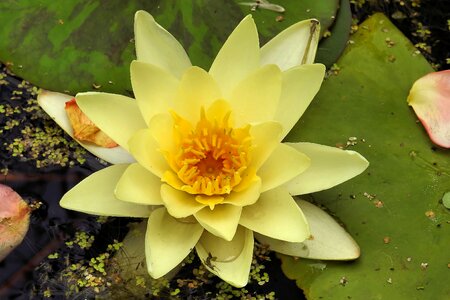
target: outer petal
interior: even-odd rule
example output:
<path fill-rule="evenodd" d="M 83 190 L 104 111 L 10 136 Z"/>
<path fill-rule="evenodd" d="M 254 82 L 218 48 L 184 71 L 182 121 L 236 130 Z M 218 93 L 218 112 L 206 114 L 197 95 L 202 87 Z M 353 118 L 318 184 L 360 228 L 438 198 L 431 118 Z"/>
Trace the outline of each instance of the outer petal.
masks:
<path fill-rule="evenodd" d="M 170 215 L 176 218 L 182 218 L 187 217 L 194 214 L 206 206 L 206 204 L 201 204 L 195 200 L 195 196 L 182 191 L 177 190 L 166 184 L 163 184 L 161 188 L 161 193 L 162 199 Z"/>
<path fill-rule="evenodd" d="M 334 219 L 321 209 L 306 201 L 298 200 L 297 203 L 304 213 L 311 228 L 311 238 L 301 243 L 293 243 L 272 239 L 266 236 L 258 235 L 256 237 L 261 243 L 269 245 L 271 250 L 288 255 L 313 259 L 336 260 L 350 260 L 358 258 L 360 254 L 360 248 L 353 239 Z"/>
<path fill-rule="evenodd" d="M 311 65 L 304 65 L 293 68 L 283 73 L 281 97 L 275 114 L 273 119 L 281 123 L 283 127 L 282 137 L 284 138 L 300 118 L 311 102 L 319 90 L 323 80 L 325 72 L 325 66 L 321 64 L 315 64 Z"/>
<path fill-rule="evenodd" d="M 150 129 L 143 129 L 136 132 L 129 141 L 129 148 L 130 152 L 140 164 L 155 175 L 161 178 L 166 170 L 170 169 L 163 155 L 159 150 L 159 146 L 157 142 L 153 137 Z"/>
<path fill-rule="evenodd" d="M 253 255 L 253 250 L 254 240 L 252 231 L 239 226 L 232 241 L 226 241 L 215 236 L 205 231 L 196 247 L 197 253 L 201 260 L 208 270 L 218 276 L 223 280 L 236 287 L 242 287 L 247 284 Z"/>
<path fill-rule="evenodd" d="M 284 188 L 280 187 L 261 194 L 260 199 L 253 205 L 244 207 L 239 224 L 249 229 L 270 237 L 291 242 L 301 242 L 308 238 L 310 234 L 309 227 L 306 219 L 301 210 L 297 205 L 294 200 Z"/>
<path fill-rule="evenodd" d="M 242 207 L 226 204 L 216 205 L 212 211 L 209 207 L 206 207 L 194 214 L 195 217 L 200 224 L 207 230 L 214 235 L 224 239 L 228 241 L 231 241 L 236 232 L 239 221 L 241 215 Z"/>
<path fill-rule="evenodd" d="M 261 166 L 268 158 L 278 145 L 280 140 L 280 136 L 282 129 L 281 125 L 276 122 L 266 122 L 251 126 L 250 133 L 253 139 L 253 150 L 251 153 L 251 162 L 248 168 L 258 170 Z"/>
<path fill-rule="evenodd" d="M 148 217 L 152 209 L 150 206 L 135 204 L 122 201 L 117 199 L 114 195 L 114 188 L 122 175 L 129 165 L 114 165 L 101 170 L 86 178 L 66 193 L 60 201 L 60 205 L 64 208 L 78 211 L 90 214 L 109 216 L 144 217 Z"/>
<path fill-rule="evenodd" d="M 131 80 L 135 97 L 143 118 L 148 125 L 152 117 L 157 114 L 167 112 L 173 107 L 173 103 L 177 89 L 180 81 L 172 74 L 157 66 L 139 61 L 133 61 L 130 66 Z"/>
<path fill-rule="evenodd" d="M 259 43 L 257 30 L 253 19 L 251 15 L 247 15 L 237 26 L 228 38 L 216 57 L 211 67 L 209 72 L 216 80 L 219 84 L 222 92 L 225 98 L 229 98 L 231 92 L 238 83 L 259 67 Z"/>
<path fill-rule="evenodd" d="M 138 11 L 135 16 L 134 28 L 135 34 L 136 53 L 138 60 L 156 65 L 177 77 L 180 78 L 182 74 L 191 64 L 188 56 L 181 45 L 173 36 L 157 23 L 151 15 L 144 11 Z"/>
<path fill-rule="evenodd" d="M 236 126 L 240 127 L 245 124 L 271 121 L 277 108 L 281 92 L 281 72 L 277 66 L 273 65 L 268 65 L 257 70 L 241 81 L 233 91 L 230 100 L 233 110 L 233 114 L 236 122 Z"/>
<path fill-rule="evenodd" d="M 262 184 L 261 193 L 277 187 L 285 183 L 306 170 L 310 165 L 310 160 L 307 156 L 286 144 L 279 144 L 272 153 L 259 170 L 258 173 L 262 180 Z"/>
<path fill-rule="evenodd" d="M 145 242 L 145 251 L 148 271 L 153 278 L 159 278 L 167 273 L 175 267 L 187 256 L 197 243 L 204 229 L 197 223 L 192 223 L 182 222 L 170 216 L 167 212 L 165 208 L 158 208 L 150 216 L 148 223 Z"/>
<path fill-rule="evenodd" d="M 102 147 L 89 143 L 81 142 L 74 138 L 73 134 L 73 130 L 64 107 L 66 102 L 72 99 L 74 97 L 65 94 L 47 91 L 42 91 L 38 96 L 38 103 L 50 117 L 52 117 L 61 128 L 87 150 L 96 156 L 112 164 L 129 163 L 136 161 L 123 147 L 107 148 Z"/>
<path fill-rule="evenodd" d="M 259 198 L 261 191 L 261 177 L 255 176 L 249 184 L 247 188 L 241 191 L 237 192 L 231 192 L 230 195 L 226 196 L 222 203 L 231 204 L 237 206 L 245 206 L 254 204 Z"/>
<path fill-rule="evenodd" d="M 160 178 L 154 175 L 139 164 L 135 163 L 130 165 L 128 167 L 120 178 L 115 189 L 115 196 L 121 200 L 134 203 L 148 205 L 162 205 L 163 203 L 161 197 L 160 191 L 162 183 Z"/>
<path fill-rule="evenodd" d="M 445 148 L 450 148 L 450 70 L 445 70 L 443 71 L 430 73 L 419 79 L 413 84 L 408 97 L 408 104 L 412 106 L 417 116 L 420 120 L 434 143 Z"/>
<path fill-rule="evenodd" d="M 202 107 L 206 109 L 216 100 L 220 99 L 222 96 L 218 85 L 211 75 L 199 67 L 191 67 L 183 74 L 177 94 L 175 98 L 174 111 L 179 114 L 184 118 L 190 121 L 194 124 L 200 119 L 200 110 Z"/>
<path fill-rule="evenodd" d="M 76 97 L 77 103 L 81 110 L 88 116 L 91 121 L 122 147 L 128 150 L 128 141 L 137 130 L 147 127 L 141 116 L 141 114 L 135 100 L 121 95 L 111 94 L 105 93 L 89 92 L 78 94 Z"/>
<path fill-rule="evenodd" d="M 320 26 L 317 20 L 312 19 L 299 22 L 287 28 L 276 36 L 261 48 L 261 65 L 272 64 L 277 64 L 283 71 L 301 64 L 311 64 L 314 60 L 320 35 Z"/>
<path fill-rule="evenodd" d="M 288 182 L 284 185 L 291 195 L 300 195 L 319 191 L 330 188 L 348 180 L 360 174 L 367 168 L 369 164 L 367 160 L 357 152 L 311 143 L 286 143 L 301 152 L 307 155 L 311 160 L 311 166 L 305 171 Z"/>

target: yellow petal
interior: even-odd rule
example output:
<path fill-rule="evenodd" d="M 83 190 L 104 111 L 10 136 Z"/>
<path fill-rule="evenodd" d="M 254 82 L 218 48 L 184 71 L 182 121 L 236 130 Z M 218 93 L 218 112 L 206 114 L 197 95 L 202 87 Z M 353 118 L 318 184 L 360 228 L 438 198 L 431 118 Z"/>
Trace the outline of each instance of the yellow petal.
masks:
<path fill-rule="evenodd" d="M 166 171 L 163 175 L 161 179 L 164 182 L 168 184 L 172 187 L 181 191 L 183 186 L 185 185 L 185 183 L 181 181 L 176 173 L 170 170 L 171 171 Z"/>
<path fill-rule="evenodd" d="M 237 287 L 242 287 L 246 285 L 248 281 L 253 253 L 254 240 L 252 231 L 239 226 L 234 237 L 230 242 L 217 237 L 205 231 L 196 246 L 197 253 L 201 260 L 208 270 L 222 279 L 231 285 Z"/>
<path fill-rule="evenodd" d="M 167 273 L 175 267 L 187 256 L 197 243 L 204 229 L 197 223 L 192 223 L 182 222 L 170 216 L 167 212 L 165 208 L 160 208 L 152 212 L 148 221 L 145 243 L 145 249 L 147 266 L 149 274 L 154 278 L 159 278 Z"/>
<path fill-rule="evenodd" d="M 87 93 L 81 93 L 76 95 L 76 100 L 78 105 L 91 121 L 117 143 L 124 148 L 128 150 L 128 141 L 136 131 L 146 126 L 135 100 L 121 95 L 93 92 L 89 92 Z"/>
<path fill-rule="evenodd" d="M 176 218 L 182 218 L 187 217 L 194 214 L 206 206 L 207 205 L 199 203 L 195 200 L 195 196 L 182 191 L 177 190 L 166 184 L 163 184 L 161 188 L 161 193 L 162 199 L 170 215 Z"/>
<path fill-rule="evenodd" d="M 291 242 L 301 242 L 308 238 L 310 234 L 309 227 L 306 219 L 301 210 L 297 205 L 294 200 L 284 188 L 279 187 L 261 194 L 260 199 L 254 204 L 243 208 L 241 218 L 239 224 L 251 230 L 270 237 Z"/>
<path fill-rule="evenodd" d="M 238 185 L 233 188 L 233 192 L 241 192 L 248 188 L 251 185 L 251 183 L 252 185 L 257 178 L 261 179 L 256 175 L 256 171 L 255 168 L 251 167 L 249 167 L 243 172 L 241 181 Z"/>
<path fill-rule="evenodd" d="M 177 77 L 180 78 L 182 74 L 191 64 L 189 58 L 181 44 L 173 36 L 157 23 L 149 13 L 141 10 L 141 11 L 136 12 L 134 25 L 136 53 L 138 60 L 148 63 L 156 65 Z"/>
<path fill-rule="evenodd" d="M 235 234 L 241 213 L 242 207 L 226 204 L 217 205 L 212 211 L 208 206 L 199 211 L 194 214 L 195 217 L 200 224 L 207 230 L 211 233 L 215 235 L 228 241 L 232 240 Z"/>
<path fill-rule="evenodd" d="M 154 116 L 151 120 L 149 124 L 149 130 L 152 136 L 157 143 L 159 148 L 163 152 L 167 151 L 171 152 L 179 150 L 174 148 L 177 146 L 174 143 L 174 123 L 173 118 L 170 114 L 166 113 L 162 113 Z"/>
<path fill-rule="evenodd" d="M 251 15 L 248 15 L 241 21 L 228 38 L 217 55 L 210 69 L 209 73 L 213 76 L 220 86 L 223 95 L 227 100 L 231 95 L 231 91 L 235 88 L 238 83 L 259 67 L 259 41 L 256 26 Z"/>
<path fill-rule="evenodd" d="M 230 104 L 226 101 L 221 99 L 214 102 L 211 105 L 207 110 L 206 115 L 208 119 L 213 120 L 222 120 L 228 115 L 228 121 L 229 119 L 229 124 L 234 124 L 233 114 L 229 115 L 228 114 L 232 110 Z"/>
<path fill-rule="evenodd" d="M 160 113 L 166 113 L 173 107 L 173 103 L 177 89 L 180 81 L 173 75 L 157 66 L 139 61 L 132 61 L 130 69 L 132 86 L 135 97 L 143 118 L 148 125 L 153 116 Z"/>
<path fill-rule="evenodd" d="M 284 138 L 301 117 L 319 90 L 323 80 L 325 72 L 325 67 L 321 64 L 314 64 L 310 65 L 304 65 L 293 68 L 283 73 L 281 97 L 273 120 L 280 122 L 283 127 L 282 137 Z"/>
<path fill-rule="evenodd" d="M 330 188 L 348 180 L 360 174 L 367 168 L 369 164 L 367 160 L 357 152 L 311 143 L 286 143 L 289 145 L 308 156 L 311 160 L 311 166 L 305 171 L 288 182 L 284 185 L 291 195 L 300 195 L 319 191 Z"/>
<path fill-rule="evenodd" d="M 247 188 L 239 192 L 232 191 L 230 195 L 226 196 L 223 202 L 237 206 L 245 206 L 254 204 L 258 199 L 260 195 L 261 191 L 261 180 L 258 176 L 254 176 L 252 180 Z"/>
<path fill-rule="evenodd" d="M 233 111 L 233 115 L 235 119 L 237 128 L 244 125 L 244 124 L 271 121 L 277 108 L 281 92 L 281 72 L 276 65 L 267 65 L 253 72 L 239 83 L 233 91 L 230 101 Z"/>
<path fill-rule="evenodd" d="M 148 217 L 152 209 L 151 206 L 135 204 L 122 201 L 116 198 L 114 194 L 115 187 L 120 178 L 129 165 L 114 165 L 98 171 L 86 178 L 66 193 L 60 201 L 60 205 L 64 208 L 90 214 L 108 216 L 144 217 Z"/>
<path fill-rule="evenodd" d="M 73 96 L 43 90 L 38 96 L 38 102 L 41 107 L 64 131 L 78 142 L 82 146 L 87 150 L 96 156 L 112 164 L 131 163 L 135 161 L 133 157 L 122 147 L 108 148 L 101 147 L 90 143 L 84 143 L 74 138 L 73 130 L 64 108 L 67 101 L 71 100 Z"/>
<path fill-rule="evenodd" d="M 270 122 L 261 123 L 251 126 L 250 133 L 253 139 L 252 144 L 253 148 L 251 154 L 251 162 L 248 168 L 258 170 L 261 166 L 268 158 L 278 145 L 280 141 L 280 136 L 282 129 L 280 124 L 274 121 Z"/>
<path fill-rule="evenodd" d="M 181 80 L 174 103 L 174 111 L 182 117 L 194 124 L 200 119 L 200 112 L 202 107 L 206 109 L 208 107 L 215 101 L 222 97 L 219 87 L 210 74 L 198 67 L 191 67 L 186 70 L 181 79 Z"/>
<path fill-rule="evenodd" d="M 161 197 L 160 191 L 162 183 L 160 178 L 154 175 L 139 164 L 135 163 L 128 167 L 120 178 L 115 189 L 115 196 L 120 200 L 139 204 L 150 205 L 162 205 L 163 203 Z"/>
<path fill-rule="evenodd" d="M 170 169 L 163 155 L 159 150 L 159 146 L 157 142 L 153 137 L 150 129 L 143 129 L 136 132 L 129 141 L 129 151 L 140 164 L 155 175 L 161 178 L 165 171 Z"/>
<path fill-rule="evenodd" d="M 299 22 L 289 27 L 281 32 L 261 48 L 261 65 L 272 64 L 277 64 L 283 71 L 302 64 L 311 64 L 314 60 L 320 36 L 320 26 L 318 21 L 312 19 Z"/>
<path fill-rule="evenodd" d="M 261 193 L 277 187 L 285 183 L 306 170 L 310 165 L 310 160 L 307 156 L 286 144 L 278 144 L 278 145 L 269 157 L 261 167 L 258 172 L 258 176 L 260 176 L 262 180 L 262 184 Z"/>
<path fill-rule="evenodd" d="M 270 249 L 283 254 L 311 259 L 332 260 L 351 260 L 360 257 L 360 250 L 358 245 L 348 233 L 330 216 L 325 212 L 316 206 L 306 201 L 301 200 L 297 200 L 297 203 L 304 213 L 307 219 L 311 229 L 311 237 L 300 243 L 292 243 L 274 239 L 261 235 L 254 236 L 262 243 L 270 246 Z"/>

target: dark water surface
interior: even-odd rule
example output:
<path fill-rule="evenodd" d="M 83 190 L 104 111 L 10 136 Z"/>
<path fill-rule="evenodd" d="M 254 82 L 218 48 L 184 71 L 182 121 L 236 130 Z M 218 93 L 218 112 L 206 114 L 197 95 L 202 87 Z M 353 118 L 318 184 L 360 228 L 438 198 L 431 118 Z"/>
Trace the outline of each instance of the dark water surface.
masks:
<path fill-rule="evenodd" d="M 100 226 L 95 217 L 84 214 L 66 210 L 59 206 L 59 201 L 65 192 L 91 173 L 104 167 L 99 161 L 89 154 L 83 166 L 68 167 L 50 166 L 43 168 L 36 168 L 35 161 L 17 157 L 13 157 L 5 145 L 15 138 L 19 136 L 22 125 L 18 125 L 14 130 L 7 130 L 5 134 L 0 134 L 0 167 L 9 169 L 8 175 L 0 175 L 0 183 L 11 187 L 29 203 L 41 203 L 40 207 L 33 210 L 31 214 L 29 230 L 21 244 L 4 260 L 0 264 L 0 300 L 7 299 L 43 299 L 43 291 L 49 286 L 48 281 L 57 276 L 62 270 L 64 264 L 56 261 L 56 268 L 45 270 L 36 269 L 42 262 L 46 260 L 48 255 L 56 252 L 68 254 L 75 260 L 89 259 L 105 251 L 106 247 L 115 239 L 122 240 L 128 230 L 127 223 L 137 220 L 125 218 L 114 218 L 105 225 Z M 251 293 L 255 287 L 259 294 L 274 291 L 277 299 L 304 299 L 302 291 L 296 287 L 295 282 L 287 279 L 282 272 L 280 266 L 281 262 L 271 253 L 271 262 L 264 263 L 267 272 L 270 276 L 270 281 L 262 287 L 255 285 L 246 287 Z M 26 102 L 31 96 L 26 89 L 22 89 L 23 94 L 17 99 L 11 100 L 14 91 L 19 91 L 22 80 L 9 73 L 5 79 L 9 84 L 0 84 L 0 105 L 24 106 Z M 66 246 L 64 242 L 72 238 L 75 232 L 81 230 L 97 237 L 90 251 L 77 253 Z M 210 283 L 194 294 L 180 294 L 180 299 L 211 299 L 210 292 L 214 295 L 215 283 Z M 51 299 L 64 299 L 65 286 L 52 286 L 56 289 Z M 0 114 L 0 130 L 5 125 L 10 117 Z M 182 269 L 179 273 L 187 278 L 192 275 L 192 266 L 187 270 Z M 30 121 L 30 116 L 23 116 L 24 112 L 18 115 L 25 122 Z M 197 258 L 194 264 L 201 264 Z M 5 70 L 0 64 L 0 68 L 5 74 Z"/>
<path fill-rule="evenodd" d="M 82 222 L 87 217 L 84 215 L 68 211 L 60 207 L 58 203 L 62 195 L 79 181 L 91 172 L 77 167 L 71 169 L 63 170 L 56 172 L 40 174 L 20 173 L 12 171 L 9 175 L 4 177 L 1 183 L 11 187 L 29 202 L 36 201 L 42 202 L 42 206 L 34 211 L 31 216 L 29 230 L 23 241 L 4 261 L 0 262 L 0 300 L 7 296 L 14 297 L 22 295 L 27 286 L 30 287 L 32 278 L 32 271 L 39 263 L 51 253 L 56 251 L 62 244 L 68 229 L 74 224 Z"/>

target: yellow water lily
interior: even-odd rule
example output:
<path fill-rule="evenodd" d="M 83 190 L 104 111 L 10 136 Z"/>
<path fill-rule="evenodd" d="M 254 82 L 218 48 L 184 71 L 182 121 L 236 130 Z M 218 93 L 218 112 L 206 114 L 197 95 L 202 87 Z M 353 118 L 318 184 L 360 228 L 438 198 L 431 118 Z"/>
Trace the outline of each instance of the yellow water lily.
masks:
<path fill-rule="evenodd" d="M 135 18 L 135 35 L 137 58 L 131 65 L 131 80 L 135 99 L 113 94 L 90 92 L 76 95 L 76 100 L 81 110 L 103 131 L 122 147 L 109 149 L 83 144 L 94 153 L 114 164 L 91 175 L 65 194 L 60 203 L 65 208 L 98 215 L 138 217 L 148 218 L 145 246 L 147 268 L 151 277 L 161 277 L 178 265 L 193 248 L 209 270 L 235 287 L 247 284 L 253 252 L 254 234 L 277 251 L 302 257 L 332 259 L 353 259 L 359 256 L 359 248 L 338 224 L 315 206 L 303 201 L 296 202 L 292 196 L 310 193 L 329 188 L 356 176 L 366 169 L 368 162 L 358 153 L 310 143 L 280 143 L 301 116 L 321 86 L 325 69 L 324 65 L 312 63 L 317 49 L 319 28 L 316 20 L 307 20 L 293 25 L 282 32 L 261 48 L 255 23 L 250 15 L 244 18 L 227 39 L 208 71 L 192 65 L 184 49 L 174 37 L 157 23 L 149 13 L 138 11 Z M 45 91 L 39 98 L 40 104 L 62 127 L 72 133 L 61 107 L 70 96 Z"/>

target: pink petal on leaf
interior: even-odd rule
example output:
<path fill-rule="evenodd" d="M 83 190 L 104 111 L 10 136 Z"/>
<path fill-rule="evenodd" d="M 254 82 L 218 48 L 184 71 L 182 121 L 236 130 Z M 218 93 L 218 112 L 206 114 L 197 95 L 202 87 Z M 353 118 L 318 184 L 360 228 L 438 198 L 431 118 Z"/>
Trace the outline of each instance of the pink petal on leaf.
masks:
<path fill-rule="evenodd" d="M 446 148 L 450 148 L 450 70 L 444 70 L 446 71 L 434 72 L 426 75 L 415 82 L 411 89 L 407 100 L 409 105 L 412 106 L 417 116 L 425 128 L 431 140 L 438 145 Z"/>
<path fill-rule="evenodd" d="M 2 261 L 15 247 L 21 243 L 28 230 L 29 226 L 30 209 L 25 201 L 13 190 L 10 187 L 0 184 L 0 261 Z"/>

